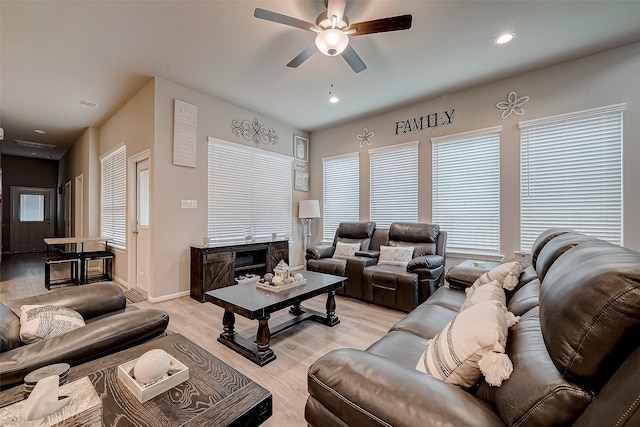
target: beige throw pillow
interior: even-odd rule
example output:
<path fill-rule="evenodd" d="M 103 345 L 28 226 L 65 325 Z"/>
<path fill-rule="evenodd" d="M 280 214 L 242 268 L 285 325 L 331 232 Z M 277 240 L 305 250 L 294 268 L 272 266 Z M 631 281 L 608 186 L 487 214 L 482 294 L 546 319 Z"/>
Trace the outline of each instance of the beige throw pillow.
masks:
<path fill-rule="evenodd" d="M 508 356 L 504 353 L 507 339 L 508 328 L 519 320 L 500 303 L 495 301 L 485 301 L 474 305 L 461 312 L 439 333 L 429 342 L 426 350 L 415 368 L 447 383 L 466 389 L 474 387 L 481 379 L 483 375 L 488 383 L 495 386 L 501 385 L 502 381 L 509 378 L 513 368 L 512 364 Z"/>
<path fill-rule="evenodd" d="M 360 243 L 347 243 L 338 241 L 336 244 L 336 248 L 333 255 L 333 258 L 347 258 L 354 257 L 356 252 L 360 249 Z"/>
<path fill-rule="evenodd" d="M 499 282 L 502 287 L 507 290 L 513 290 L 518 283 L 518 279 L 523 270 L 521 266 L 518 262 L 514 261 L 513 262 L 505 263 L 499 265 L 488 272 L 483 274 L 475 281 L 473 285 L 465 290 L 467 296 L 472 295 L 475 290 L 481 286 L 489 283 L 495 280 Z"/>
<path fill-rule="evenodd" d="M 506 307 L 506 296 L 501 284 L 496 280 L 495 280 L 487 284 L 479 287 L 474 292 L 467 296 L 465 301 L 460 311 L 464 310 L 478 303 L 486 301 L 495 301 L 499 302 Z"/>
<path fill-rule="evenodd" d="M 20 326 L 20 337 L 23 343 L 29 344 L 48 339 L 71 331 L 79 328 L 85 326 L 85 322 L 79 313 L 69 308 L 50 305 L 25 305 L 21 307 Z"/>
<path fill-rule="evenodd" d="M 380 246 L 380 254 L 378 262 L 379 265 L 389 265 L 406 267 L 407 265 L 413 258 L 414 246 L 399 247 L 385 246 Z"/>

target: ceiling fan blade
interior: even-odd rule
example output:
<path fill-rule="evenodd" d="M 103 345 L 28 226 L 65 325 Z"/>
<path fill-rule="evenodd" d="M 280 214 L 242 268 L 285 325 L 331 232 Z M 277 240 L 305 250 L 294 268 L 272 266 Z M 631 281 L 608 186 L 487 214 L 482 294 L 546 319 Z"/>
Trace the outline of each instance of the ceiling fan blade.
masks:
<path fill-rule="evenodd" d="M 315 42 L 306 48 L 286 65 L 291 68 L 296 68 L 309 58 L 318 50 L 316 46 Z"/>
<path fill-rule="evenodd" d="M 327 0 L 326 7 L 327 5 L 327 16 L 331 19 L 335 14 L 338 23 L 342 20 L 346 4 L 346 0 Z"/>
<path fill-rule="evenodd" d="M 299 28 L 310 31 L 320 31 L 315 24 L 299 19 L 260 8 L 256 8 L 254 12 L 254 17 L 294 27 Z"/>
<path fill-rule="evenodd" d="M 367 67 L 366 65 L 352 47 L 349 44 L 343 52 L 342 55 L 345 60 L 353 70 L 356 74 L 366 69 Z"/>
<path fill-rule="evenodd" d="M 411 29 L 412 15 L 405 15 L 374 20 L 357 23 L 350 25 L 349 34 L 357 36 L 374 33 Z"/>

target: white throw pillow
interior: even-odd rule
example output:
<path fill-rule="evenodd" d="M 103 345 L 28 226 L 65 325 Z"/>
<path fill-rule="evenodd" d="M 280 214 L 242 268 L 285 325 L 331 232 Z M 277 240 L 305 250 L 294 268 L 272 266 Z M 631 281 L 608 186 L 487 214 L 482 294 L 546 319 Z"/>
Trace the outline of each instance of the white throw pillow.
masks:
<path fill-rule="evenodd" d="M 380 246 L 380 254 L 378 262 L 379 265 L 388 265 L 401 266 L 406 267 L 409 261 L 413 259 L 414 246 L 399 247 L 385 246 Z"/>
<path fill-rule="evenodd" d="M 497 301 L 506 307 L 506 296 L 501 284 L 496 280 L 495 280 L 487 284 L 479 287 L 474 292 L 467 296 L 465 301 L 460 311 L 464 310 L 475 304 L 486 301 Z"/>
<path fill-rule="evenodd" d="M 85 326 L 85 322 L 79 313 L 69 308 L 50 305 L 21 305 L 20 328 L 20 337 L 23 343 L 29 344 L 48 339 L 71 331 L 79 328 Z"/>
<path fill-rule="evenodd" d="M 472 295 L 476 289 L 495 280 L 499 282 L 502 287 L 507 290 L 513 290 L 518 283 L 518 279 L 523 270 L 521 266 L 518 262 L 514 261 L 513 262 L 505 263 L 499 265 L 488 272 L 483 274 L 475 281 L 473 285 L 465 290 L 467 296 Z"/>
<path fill-rule="evenodd" d="M 361 244 L 356 242 L 357 243 L 347 243 L 338 241 L 332 258 L 345 258 L 354 257 L 356 252 L 360 249 Z"/>
<path fill-rule="evenodd" d="M 508 332 L 508 328 L 519 320 L 500 303 L 493 301 L 485 301 L 472 306 L 461 312 L 439 333 L 429 342 L 426 350 L 420 358 L 415 368 L 445 382 L 466 389 L 474 387 L 481 379 L 483 374 L 489 385 L 500 386 L 503 380 L 508 379 L 512 371 L 513 367 L 508 355 L 504 354 Z"/>

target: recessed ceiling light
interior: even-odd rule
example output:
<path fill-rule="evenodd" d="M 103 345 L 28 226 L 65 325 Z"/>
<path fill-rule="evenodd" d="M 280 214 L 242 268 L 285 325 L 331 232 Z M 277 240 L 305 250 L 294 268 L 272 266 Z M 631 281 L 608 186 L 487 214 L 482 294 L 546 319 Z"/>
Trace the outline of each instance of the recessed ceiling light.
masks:
<path fill-rule="evenodd" d="M 501 35 L 495 39 L 494 44 L 498 45 L 502 45 L 508 43 L 514 39 L 516 34 L 512 33 L 506 33 Z"/>
<path fill-rule="evenodd" d="M 35 131 L 35 133 L 43 135 L 47 133 L 43 130 L 39 129 L 35 129 L 34 133 Z"/>
<path fill-rule="evenodd" d="M 334 95 L 330 97 L 329 100 L 330 103 L 335 103 L 339 102 L 339 98 L 336 96 Z"/>

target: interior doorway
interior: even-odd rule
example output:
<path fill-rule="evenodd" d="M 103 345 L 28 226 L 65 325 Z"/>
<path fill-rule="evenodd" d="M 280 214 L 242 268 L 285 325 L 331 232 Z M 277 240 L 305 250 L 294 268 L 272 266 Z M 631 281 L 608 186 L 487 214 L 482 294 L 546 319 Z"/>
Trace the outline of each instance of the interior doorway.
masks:
<path fill-rule="evenodd" d="M 10 245 L 12 253 L 31 252 L 42 252 L 46 251 L 46 245 L 43 241 L 45 237 L 54 237 L 54 196 L 55 190 L 51 188 L 42 188 L 11 186 L 11 224 Z"/>
<path fill-rule="evenodd" d="M 67 181 L 64 186 L 64 215 L 65 237 L 69 237 L 73 236 L 72 231 L 72 196 L 71 181 Z"/>
<path fill-rule="evenodd" d="M 83 228 L 83 204 L 84 206 L 83 197 L 83 174 L 79 174 L 75 179 L 74 194 L 74 237 L 84 237 Z"/>
<path fill-rule="evenodd" d="M 134 232 L 136 241 L 136 286 L 149 293 L 150 269 L 150 191 L 149 160 L 145 159 L 140 161 L 136 162 L 136 228 Z"/>

